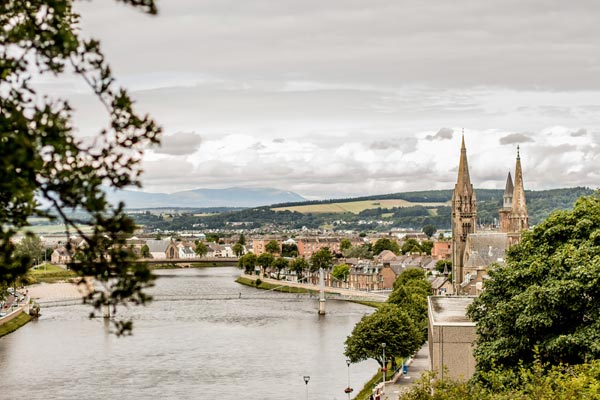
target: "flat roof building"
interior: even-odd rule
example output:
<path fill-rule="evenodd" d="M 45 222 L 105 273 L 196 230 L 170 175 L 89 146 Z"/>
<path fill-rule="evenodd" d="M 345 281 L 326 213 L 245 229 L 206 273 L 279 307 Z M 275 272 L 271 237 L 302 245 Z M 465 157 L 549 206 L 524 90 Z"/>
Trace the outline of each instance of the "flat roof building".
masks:
<path fill-rule="evenodd" d="M 455 379 L 467 380 L 472 376 L 475 370 L 475 360 L 473 354 L 474 343 L 476 338 L 475 324 L 466 316 L 466 310 L 475 297 L 469 296 L 428 296 L 429 318 L 429 343 L 430 365 L 431 370 L 436 371 L 440 378 L 449 377 Z"/>

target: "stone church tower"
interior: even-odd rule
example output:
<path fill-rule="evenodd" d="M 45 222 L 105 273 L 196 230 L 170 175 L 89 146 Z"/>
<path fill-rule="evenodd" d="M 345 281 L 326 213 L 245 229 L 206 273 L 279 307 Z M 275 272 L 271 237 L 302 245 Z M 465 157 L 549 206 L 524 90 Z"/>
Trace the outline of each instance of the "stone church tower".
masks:
<path fill-rule="evenodd" d="M 457 180 L 452 197 L 452 244 L 453 252 L 452 277 L 454 289 L 454 293 L 459 293 L 460 284 L 463 280 L 464 256 L 466 245 L 467 235 L 476 232 L 477 214 L 476 196 L 470 180 L 465 144 L 463 134 Z"/>
<path fill-rule="evenodd" d="M 511 175 L 509 170 L 503 198 L 503 207 L 499 210 L 500 222 L 500 232 L 507 233 L 510 231 L 510 219 L 512 208 L 514 189 L 513 183 Z"/>
<path fill-rule="evenodd" d="M 504 199 L 503 208 L 499 209 L 500 219 L 500 231 L 508 235 L 508 244 L 511 245 L 518 243 L 520 241 L 521 231 L 529 229 L 528 216 L 520 157 L 520 151 L 517 147 L 517 157 L 515 171 L 515 183 L 513 187 L 510 172 L 508 178 L 504 195 Z"/>

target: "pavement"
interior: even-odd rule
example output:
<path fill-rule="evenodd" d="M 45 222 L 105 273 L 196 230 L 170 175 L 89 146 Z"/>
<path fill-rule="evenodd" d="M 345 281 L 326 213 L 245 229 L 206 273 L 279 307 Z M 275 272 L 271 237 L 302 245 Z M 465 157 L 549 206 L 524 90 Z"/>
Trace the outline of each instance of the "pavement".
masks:
<path fill-rule="evenodd" d="M 385 388 L 384 395 L 381 396 L 381 400 L 397 400 L 403 392 L 407 391 L 420 377 L 421 373 L 429 370 L 429 350 L 428 343 L 425 343 L 423 347 L 415 354 L 408 368 L 408 374 L 396 376 L 395 383 L 386 383 Z"/>

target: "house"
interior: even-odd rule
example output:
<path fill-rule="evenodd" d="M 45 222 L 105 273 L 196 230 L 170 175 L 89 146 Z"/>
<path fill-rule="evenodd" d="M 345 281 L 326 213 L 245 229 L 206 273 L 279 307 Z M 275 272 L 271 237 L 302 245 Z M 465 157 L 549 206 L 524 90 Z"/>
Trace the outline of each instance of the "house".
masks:
<path fill-rule="evenodd" d="M 67 264 L 71 262 L 72 261 L 72 257 L 71 253 L 67 250 L 65 246 L 60 246 L 53 251 L 50 258 L 50 262 L 53 264 Z"/>
<path fill-rule="evenodd" d="M 433 294 L 441 296 L 453 294 L 453 289 L 452 282 L 448 278 L 448 276 L 444 275 L 439 275 L 430 283 L 432 290 Z"/>
<path fill-rule="evenodd" d="M 147 240 L 146 245 L 148 246 L 151 258 L 156 259 L 179 259 L 179 251 L 176 245 L 173 241 L 169 240 Z"/>
<path fill-rule="evenodd" d="M 437 240 L 439 241 L 434 241 L 433 246 L 431 251 L 431 255 L 434 259 L 438 260 L 447 259 L 452 259 L 452 241 L 441 241 Z"/>
<path fill-rule="evenodd" d="M 179 243 L 177 246 L 180 260 L 181 259 L 187 259 L 196 258 L 197 256 L 194 250 L 191 246 L 190 244 L 184 243 Z"/>
<path fill-rule="evenodd" d="M 224 246 L 218 244 L 213 242 L 207 242 L 206 244 L 208 248 L 208 250 L 205 257 L 212 258 L 224 257 Z"/>
<path fill-rule="evenodd" d="M 298 252 L 299 256 L 307 258 L 311 257 L 313 254 L 326 247 L 333 253 L 341 253 L 340 244 L 341 240 L 339 238 L 335 238 L 329 237 L 330 238 L 318 237 L 305 237 L 297 240 Z"/>

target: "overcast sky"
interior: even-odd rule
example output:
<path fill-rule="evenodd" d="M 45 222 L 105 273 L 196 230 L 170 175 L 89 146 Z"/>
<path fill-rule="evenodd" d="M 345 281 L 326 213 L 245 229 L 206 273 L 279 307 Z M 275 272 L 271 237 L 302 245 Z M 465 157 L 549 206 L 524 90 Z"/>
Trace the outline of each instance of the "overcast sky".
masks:
<path fill-rule="evenodd" d="M 160 192 L 237 186 L 272 187 L 294 191 L 308 198 L 326 198 L 454 187 L 462 132 L 464 128 L 472 180 L 476 187 L 503 188 L 507 172 L 514 169 L 516 146 L 520 144 L 526 189 L 541 189 L 582 185 L 598 188 L 600 178 L 600 1 L 519 1 L 279 0 L 159 0 L 160 16 L 149 17 L 111 0 L 78 3 L 84 34 L 99 38 L 119 83 L 130 89 L 140 111 L 151 113 L 164 129 L 163 148 L 147 151 L 144 162 L 144 191 Z M 80 136 L 93 135 L 104 122 L 102 109 L 77 78 L 43 82 L 46 88 L 73 101 Z"/>

